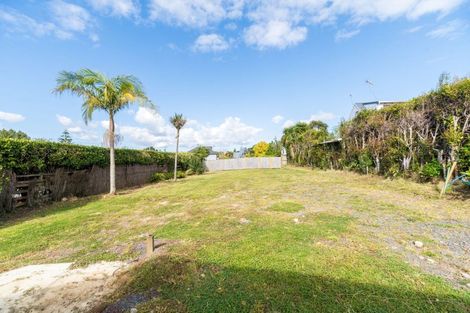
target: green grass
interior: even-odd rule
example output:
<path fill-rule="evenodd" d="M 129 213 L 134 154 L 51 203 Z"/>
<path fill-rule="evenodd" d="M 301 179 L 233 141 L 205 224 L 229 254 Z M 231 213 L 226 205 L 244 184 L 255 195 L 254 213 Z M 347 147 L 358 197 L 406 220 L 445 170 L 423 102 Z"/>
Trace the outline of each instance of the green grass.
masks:
<path fill-rule="evenodd" d="M 272 205 L 268 208 L 268 210 L 275 211 L 291 213 L 297 212 L 302 210 L 303 208 L 304 210 L 304 206 L 298 203 L 292 202 L 279 202 Z"/>
<path fill-rule="evenodd" d="M 73 202 L 61 203 L 0 224 L 0 272 L 26 264 L 71 261 L 83 265 L 101 260 L 127 260 L 139 256 L 145 233 L 149 232 L 167 243 L 164 254 L 151 259 L 132 271 L 129 281 L 115 294 L 114 299 L 129 293 L 157 290 L 161 296 L 141 306 L 139 312 L 297 312 L 467 312 L 470 302 L 469 294 L 455 289 L 440 278 L 426 274 L 407 263 L 376 240 L 362 225 L 370 218 L 391 215 L 415 221 L 436 221 L 449 219 L 466 220 L 470 206 L 466 201 L 438 198 L 438 192 L 432 185 L 421 185 L 401 180 L 392 181 L 342 172 L 288 168 L 280 170 L 254 170 L 218 173 L 189 178 L 175 183 L 167 182 L 125 192 L 115 197 L 94 197 Z M 240 223 L 241 218 L 247 219 L 250 223 Z"/>

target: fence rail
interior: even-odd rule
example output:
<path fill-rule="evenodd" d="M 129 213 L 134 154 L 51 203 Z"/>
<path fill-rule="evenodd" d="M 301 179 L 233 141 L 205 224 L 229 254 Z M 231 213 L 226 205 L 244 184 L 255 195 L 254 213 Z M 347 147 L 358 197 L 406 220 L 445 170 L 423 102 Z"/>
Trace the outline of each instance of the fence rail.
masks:
<path fill-rule="evenodd" d="M 273 169 L 282 167 L 281 157 L 261 157 L 257 158 L 247 158 L 231 159 L 209 160 L 205 160 L 205 165 L 209 172 L 231 170 L 254 169 Z"/>

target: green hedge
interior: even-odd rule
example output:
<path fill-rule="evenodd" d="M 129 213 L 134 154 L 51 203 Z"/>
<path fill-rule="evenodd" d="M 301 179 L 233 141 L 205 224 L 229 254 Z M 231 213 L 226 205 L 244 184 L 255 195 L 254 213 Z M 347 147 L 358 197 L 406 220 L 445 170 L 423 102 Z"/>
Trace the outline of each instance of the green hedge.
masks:
<path fill-rule="evenodd" d="M 0 139 L 0 168 L 9 169 L 18 174 L 30 174 L 44 172 L 50 172 L 57 168 L 66 168 L 72 170 L 88 169 L 95 165 L 96 166 L 104 167 L 109 166 L 109 149 L 100 147 L 58 143 L 54 142 L 26 140 L 18 139 Z M 116 149 L 116 165 L 149 165 L 153 164 L 162 166 L 166 166 L 168 170 L 172 170 L 174 166 L 174 153 L 161 152 L 144 150 L 124 149 Z M 178 169 L 185 171 L 192 168 L 194 164 L 198 165 L 203 162 L 198 156 L 187 153 L 180 153 L 179 158 Z"/>

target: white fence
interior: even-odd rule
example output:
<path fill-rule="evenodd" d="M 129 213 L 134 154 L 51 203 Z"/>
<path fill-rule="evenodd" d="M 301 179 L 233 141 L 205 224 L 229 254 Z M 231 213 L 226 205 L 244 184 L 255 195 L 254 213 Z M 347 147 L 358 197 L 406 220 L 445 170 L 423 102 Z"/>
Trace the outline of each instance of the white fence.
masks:
<path fill-rule="evenodd" d="M 251 169 L 276 168 L 281 168 L 282 164 L 281 157 L 260 157 L 256 158 L 248 158 L 230 159 L 210 160 L 206 160 L 205 164 L 209 172 L 218 171 L 232 170 Z"/>

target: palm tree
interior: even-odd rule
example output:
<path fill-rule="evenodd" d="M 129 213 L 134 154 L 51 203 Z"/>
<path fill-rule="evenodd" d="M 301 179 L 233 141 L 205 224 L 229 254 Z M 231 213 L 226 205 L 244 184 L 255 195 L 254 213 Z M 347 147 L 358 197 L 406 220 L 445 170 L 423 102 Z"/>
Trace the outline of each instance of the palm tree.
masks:
<path fill-rule="evenodd" d="M 175 127 L 177 131 L 176 138 L 176 151 L 175 155 L 174 172 L 174 181 L 176 181 L 177 177 L 177 162 L 179 146 L 179 137 L 181 128 L 185 125 L 187 121 L 183 116 L 182 114 L 174 114 L 170 119 L 171 124 Z"/>
<path fill-rule="evenodd" d="M 83 98 L 82 111 L 82 115 L 86 124 L 90 121 L 95 110 L 102 110 L 108 113 L 109 117 L 109 138 L 110 160 L 110 194 L 115 194 L 116 190 L 115 173 L 115 116 L 117 112 L 136 102 L 142 105 L 153 106 L 151 102 L 144 93 L 142 84 L 135 76 L 123 75 L 109 78 L 101 73 L 87 69 L 82 69 L 76 72 L 63 71 L 59 73 L 57 80 L 57 85 L 53 92 L 59 94 L 69 91 L 72 94 Z"/>

